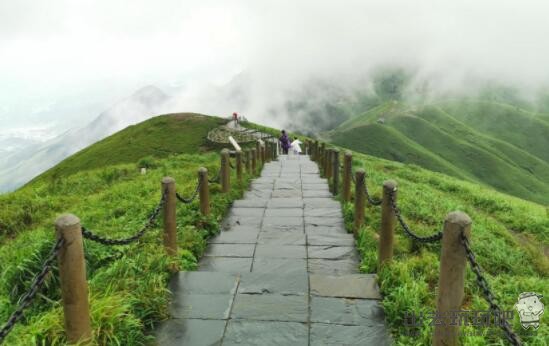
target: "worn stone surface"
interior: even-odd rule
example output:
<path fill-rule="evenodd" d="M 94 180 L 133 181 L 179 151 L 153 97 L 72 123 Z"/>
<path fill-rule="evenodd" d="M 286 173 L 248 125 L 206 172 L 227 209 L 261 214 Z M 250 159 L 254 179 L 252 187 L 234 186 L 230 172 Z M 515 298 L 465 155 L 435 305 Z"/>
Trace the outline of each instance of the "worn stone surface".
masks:
<path fill-rule="evenodd" d="M 338 275 L 353 274 L 358 273 L 358 264 L 355 260 L 349 259 L 332 260 L 328 259 L 308 259 L 308 269 L 311 274 L 330 275 Z"/>
<path fill-rule="evenodd" d="M 258 244 L 281 245 L 306 245 L 306 238 L 304 233 L 300 231 L 296 232 L 261 232 L 257 241 Z"/>
<path fill-rule="evenodd" d="M 269 272 L 275 274 L 291 274 L 296 272 L 303 273 L 303 275 L 307 275 L 307 260 L 294 258 L 295 259 L 285 258 L 259 258 L 255 257 L 253 263 L 252 272 Z"/>
<path fill-rule="evenodd" d="M 211 239 L 196 272 L 178 273 L 171 278 L 169 288 L 173 293 L 170 308 L 171 319 L 161 324 L 157 333 L 159 345 L 325 345 L 390 344 L 374 274 L 358 274 L 359 260 L 353 236 L 345 229 L 339 202 L 332 199 L 326 180 L 318 177 L 318 167 L 304 155 L 288 159 L 283 157 L 264 166 L 261 177 L 254 181 L 242 200 L 236 200 L 221 225 L 221 232 Z"/>
<path fill-rule="evenodd" d="M 268 294 L 291 295 L 308 295 L 309 287 L 307 275 L 303 275 L 303 273 L 297 272 L 289 274 L 279 275 L 275 273 L 265 272 L 254 272 L 250 273 L 244 273 L 240 278 L 240 283 L 238 289 L 238 293 L 245 294 Z"/>
<path fill-rule="evenodd" d="M 162 323 L 156 334 L 158 344 L 164 346 L 199 346 L 220 345 L 224 334 L 226 321 L 222 320 L 181 319 L 171 319 Z"/>
<path fill-rule="evenodd" d="M 334 260 L 341 259 L 351 259 L 357 262 L 359 261 L 358 253 L 354 247 L 346 246 L 340 246 L 329 245 L 325 246 L 308 246 L 308 258 L 313 259 L 330 259 Z"/>
<path fill-rule="evenodd" d="M 244 345 L 255 346 L 259 345 L 264 346 L 279 346 L 283 345 L 304 346 L 308 346 L 308 328 L 306 324 L 293 322 L 259 321 L 235 320 L 231 320 L 228 324 L 226 333 L 223 341 L 223 345 Z"/>
<path fill-rule="evenodd" d="M 255 258 L 263 258 L 267 257 L 276 258 L 307 258 L 306 246 L 279 245 L 261 244 L 256 245 Z"/>
<path fill-rule="evenodd" d="M 341 298 L 311 297 L 311 322 L 332 323 L 339 324 L 368 326 L 378 324 L 383 325 L 385 317 L 383 311 L 378 302 L 374 300 Z"/>
<path fill-rule="evenodd" d="M 386 328 L 382 325 L 362 326 L 351 326 L 335 324 L 326 324 L 314 323 L 311 325 L 310 338 L 310 345 L 364 345 L 387 346 L 391 344 Z"/>
<path fill-rule="evenodd" d="M 344 234 L 337 232 L 339 233 L 307 233 L 307 244 L 310 246 L 330 245 L 343 246 L 354 246 L 355 242 L 353 235 L 349 234 Z"/>
<path fill-rule="evenodd" d="M 203 257 L 200 261 L 198 270 L 201 271 L 225 272 L 232 273 L 237 273 L 248 272 L 251 270 L 252 258 L 225 257 Z"/>
<path fill-rule="evenodd" d="M 172 302 L 170 306 L 170 315 L 176 318 L 188 318 L 211 319 L 228 319 L 231 305 L 233 300 L 233 295 L 227 294 L 183 294 L 178 296 Z"/>
<path fill-rule="evenodd" d="M 210 244 L 207 249 L 204 255 L 206 256 L 239 257 L 252 257 L 254 252 L 255 244 Z"/>
<path fill-rule="evenodd" d="M 336 276 L 322 275 L 316 275 L 312 274 L 309 276 L 310 280 L 311 295 L 329 297 L 361 298 L 366 299 L 381 299 L 381 298 L 374 274 L 365 274 L 343 275 Z"/>
<path fill-rule="evenodd" d="M 276 321 L 303 322 L 307 322 L 308 316 L 308 296 L 286 296 L 274 294 L 237 294 L 235 300 L 230 318 L 237 319 Z"/>

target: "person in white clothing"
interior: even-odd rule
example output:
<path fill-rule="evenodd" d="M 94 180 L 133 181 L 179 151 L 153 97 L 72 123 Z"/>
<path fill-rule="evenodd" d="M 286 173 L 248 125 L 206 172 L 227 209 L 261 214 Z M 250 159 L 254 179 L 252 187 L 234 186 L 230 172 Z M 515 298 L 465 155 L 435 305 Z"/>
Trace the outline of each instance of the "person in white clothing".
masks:
<path fill-rule="evenodd" d="M 291 148 L 294 155 L 300 155 L 302 151 L 300 145 L 302 143 L 296 136 L 291 144 Z"/>

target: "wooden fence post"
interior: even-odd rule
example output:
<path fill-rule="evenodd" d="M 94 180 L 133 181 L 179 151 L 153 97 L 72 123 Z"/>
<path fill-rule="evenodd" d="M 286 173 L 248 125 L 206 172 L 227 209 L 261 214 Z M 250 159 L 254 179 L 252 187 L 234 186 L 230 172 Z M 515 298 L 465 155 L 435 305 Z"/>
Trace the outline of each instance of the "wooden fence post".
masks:
<path fill-rule="evenodd" d="M 350 151 L 346 151 L 344 155 L 343 179 L 343 186 L 342 197 L 344 202 L 350 202 L 351 198 L 351 194 L 352 164 L 352 154 Z"/>
<path fill-rule="evenodd" d="M 266 140 L 264 143 L 262 150 L 263 150 L 264 162 L 265 163 L 266 163 L 270 162 L 269 157 L 268 148 L 269 142 Z"/>
<path fill-rule="evenodd" d="M 354 224 L 354 235 L 356 239 L 358 237 L 358 233 L 360 229 L 364 223 L 365 207 L 365 187 L 364 189 L 365 171 L 362 169 L 358 169 L 355 173 L 355 201 Z"/>
<path fill-rule="evenodd" d="M 388 180 L 383 183 L 383 188 L 382 213 L 379 248 L 379 254 L 378 256 L 379 266 L 391 260 L 393 255 L 393 247 L 394 233 L 396 218 L 391 202 L 391 195 L 392 193 L 396 202 L 397 195 L 397 183 L 393 180 Z"/>
<path fill-rule="evenodd" d="M 256 157 L 258 162 L 261 162 L 261 145 L 259 141 L 260 140 L 257 140 L 256 145 L 256 155 L 257 155 Z"/>
<path fill-rule="evenodd" d="M 245 152 L 245 162 L 246 172 L 249 174 L 251 174 L 251 153 L 250 149 L 245 149 L 244 154 Z"/>
<path fill-rule="evenodd" d="M 445 315 L 461 310 L 464 294 L 464 287 L 465 271 L 467 263 L 466 258 L 466 253 L 460 239 L 462 232 L 470 240 L 471 226 L 472 222 L 469 216 L 465 213 L 456 211 L 448 214 L 445 220 L 443 232 L 440 262 L 440 270 L 437 303 L 437 308 L 436 312 Z M 446 323 L 443 325 L 435 325 L 433 340 L 433 345 L 437 346 L 442 345 L 448 345 L 453 346 L 459 344 L 459 326 Z"/>
<path fill-rule="evenodd" d="M 89 309 L 88 294 L 88 285 L 86 279 L 86 268 L 84 258 L 84 253 L 82 235 L 80 221 L 77 217 L 71 214 L 66 214 L 57 218 L 55 225 L 57 238 L 64 238 L 64 244 L 60 249 L 58 255 L 60 282 L 64 314 L 64 321 L 67 340 L 70 343 L 75 343 L 83 341 L 91 340 L 92 334 Z"/>
<path fill-rule="evenodd" d="M 339 150 L 337 149 L 333 149 L 332 154 L 332 158 L 333 162 L 332 165 L 333 186 L 332 191 L 335 197 L 338 193 L 339 187 L 339 173 L 340 169 L 339 154 Z"/>
<path fill-rule="evenodd" d="M 324 162 L 326 149 L 325 147 L 325 143 L 322 143 L 319 155 L 319 159 L 320 165 L 322 169 L 324 175 L 325 177 L 325 170 L 324 172 L 325 165 L 324 167 L 325 160 Z"/>
<path fill-rule="evenodd" d="M 229 150 L 224 148 L 221 152 L 221 165 L 220 170 L 221 178 L 220 176 L 221 182 L 222 192 L 227 193 L 230 191 L 230 161 Z"/>
<path fill-rule="evenodd" d="M 278 141 L 273 143 L 273 159 L 276 160 L 278 159 Z"/>
<path fill-rule="evenodd" d="M 257 152 L 255 148 L 254 147 L 251 151 L 251 155 L 252 165 L 251 170 L 252 168 L 252 174 L 255 175 L 257 174 Z"/>
<path fill-rule="evenodd" d="M 200 210 L 201 214 L 205 216 L 209 215 L 210 211 L 209 193 L 208 170 L 202 166 L 198 171 L 198 180 L 200 185 L 199 192 Z"/>
<path fill-rule="evenodd" d="M 162 193 L 166 192 L 166 199 L 164 205 L 164 210 L 163 214 L 164 222 L 164 244 L 167 254 L 171 256 L 177 256 L 177 241 L 176 218 L 176 189 L 175 180 L 170 177 L 164 177 L 162 180 Z"/>
<path fill-rule="evenodd" d="M 332 161 L 332 149 L 328 149 L 326 150 L 325 161 L 325 167 L 326 177 L 329 181 L 332 177 L 332 170 L 333 166 Z"/>
<path fill-rule="evenodd" d="M 314 147 L 313 156 L 313 160 L 317 162 L 319 161 L 319 144 L 318 140 L 315 140 Z"/>
<path fill-rule="evenodd" d="M 235 154 L 236 160 L 236 168 L 237 180 L 240 182 L 242 182 L 243 169 L 242 162 L 242 152 L 239 150 L 237 150 Z"/>

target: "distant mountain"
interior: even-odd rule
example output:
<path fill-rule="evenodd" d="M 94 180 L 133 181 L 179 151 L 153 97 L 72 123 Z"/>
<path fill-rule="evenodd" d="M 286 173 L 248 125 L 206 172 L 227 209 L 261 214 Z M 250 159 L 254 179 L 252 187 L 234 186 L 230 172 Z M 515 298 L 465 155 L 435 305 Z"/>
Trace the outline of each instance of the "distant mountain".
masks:
<path fill-rule="evenodd" d="M 169 97 L 159 89 L 153 86 L 148 86 L 139 90 L 129 97 L 119 102 L 106 111 L 102 113 L 92 122 L 81 128 L 69 131 L 51 140 L 37 145 L 29 146 L 23 150 L 7 156 L 0 163 L 0 192 L 10 191 L 24 184 L 39 174 L 52 167 L 67 157 L 88 146 L 130 125 L 143 121 L 158 113 Z"/>
<path fill-rule="evenodd" d="M 351 118 L 324 135 L 333 143 L 368 154 L 396 161 L 416 164 L 425 168 L 472 181 L 483 183 L 503 192 L 544 204 L 549 203 L 549 132 L 549 126 L 544 117 L 515 106 L 497 102 L 468 99 L 459 99 L 412 107 L 404 102 L 389 101 Z"/>

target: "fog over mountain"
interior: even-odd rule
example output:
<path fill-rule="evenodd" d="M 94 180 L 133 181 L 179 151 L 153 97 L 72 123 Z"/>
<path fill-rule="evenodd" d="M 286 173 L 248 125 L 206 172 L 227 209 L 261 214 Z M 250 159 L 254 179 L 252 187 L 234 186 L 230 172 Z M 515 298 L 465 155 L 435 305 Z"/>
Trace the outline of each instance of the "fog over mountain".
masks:
<path fill-rule="evenodd" d="M 476 94 L 488 84 L 509 86 L 519 98 L 535 105 L 546 98 L 549 82 L 549 46 L 544 43 L 549 33 L 546 17 L 549 7 L 545 1 L 407 1 L 403 0 L 375 1 L 270 1 L 253 2 L 241 0 L 217 1 L 141 0 L 128 5 L 125 1 L 80 1 L 56 0 L 47 2 L 23 1 L 0 3 L 0 131 L 0 186 L 17 186 L 25 180 L 18 172 L 29 170 L 36 173 L 78 149 L 116 130 L 161 112 L 186 111 L 223 115 L 236 111 L 257 122 L 315 132 L 335 125 L 340 114 L 334 105 L 345 104 L 349 112 L 362 110 L 366 99 L 375 92 L 375 78 L 381 69 L 403 69 L 408 75 L 404 97 L 413 102 Z M 154 107 L 137 99 L 122 107 L 119 102 L 146 85 L 154 85 L 168 96 L 154 99 Z M 50 136 L 30 135 L 36 127 L 51 130 Z M 106 108 L 113 115 L 94 120 Z M 24 129 L 24 134 L 11 135 L 14 129 Z M 70 130 L 60 137 L 45 140 Z"/>
<path fill-rule="evenodd" d="M 17 188 L 44 171 L 52 167 L 63 159 L 95 142 L 128 126 L 149 118 L 154 115 L 167 99 L 167 95 L 154 86 L 148 86 L 139 90 L 129 97 L 119 102 L 109 109 L 102 113 L 90 123 L 82 128 L 71 130 L 53 139 L 37 144 L 31 145 L 7 155 L 0 162 L 0 192 L 7 191 Z"/>

